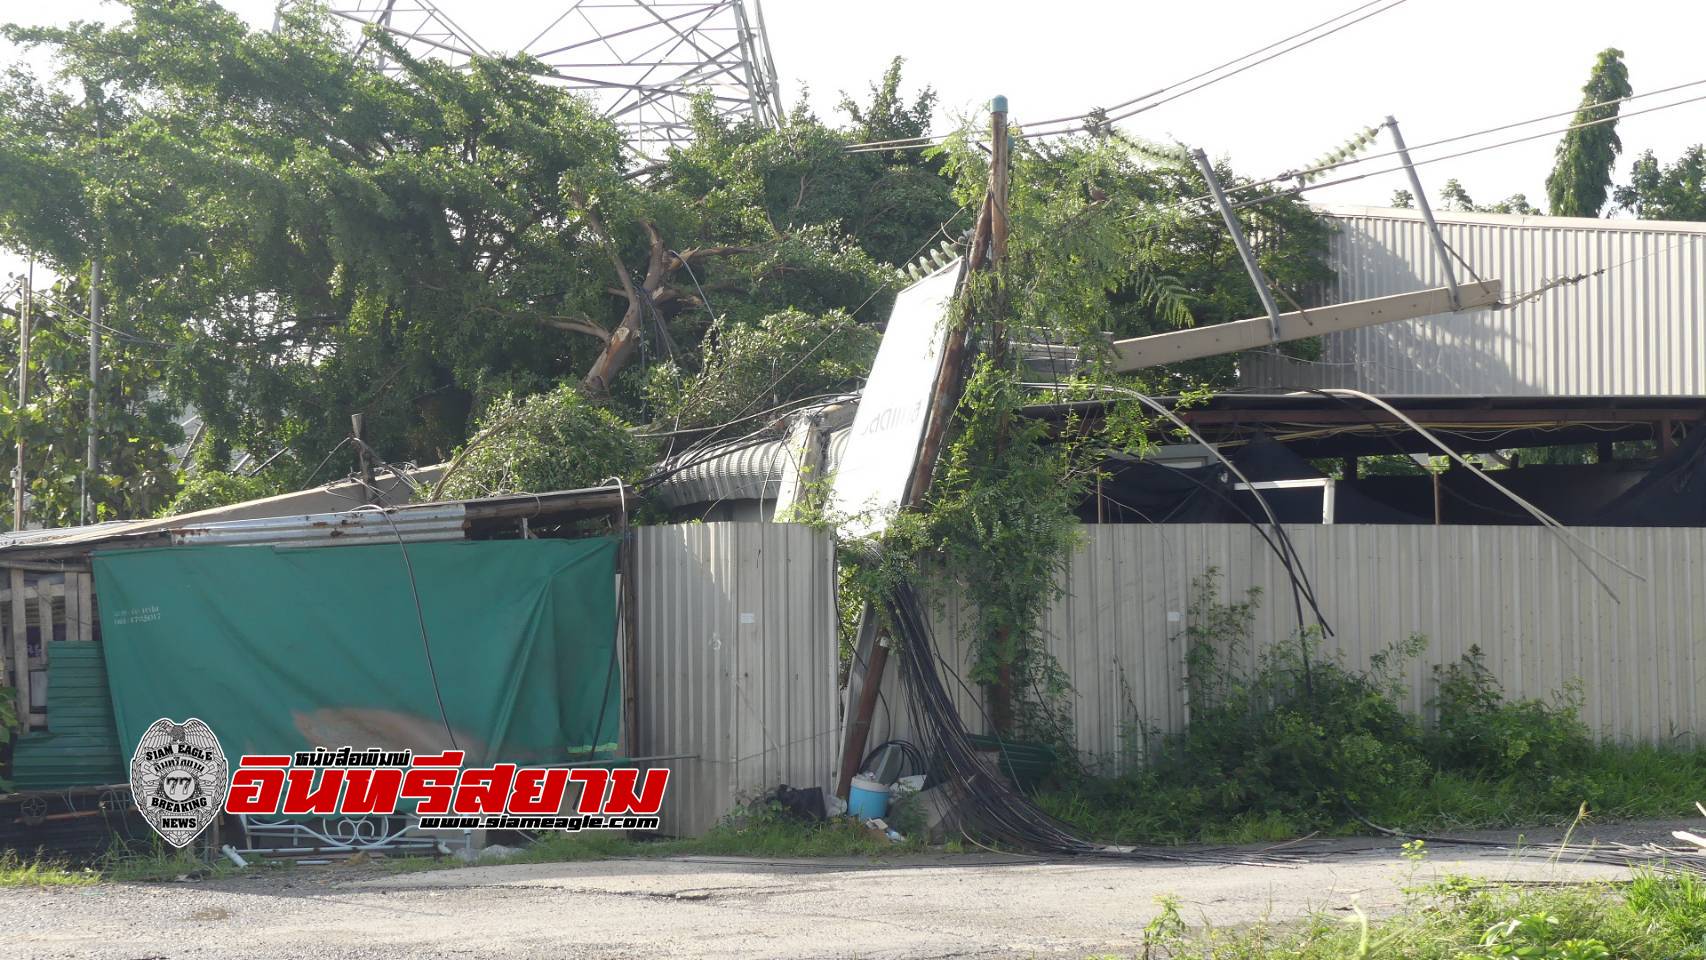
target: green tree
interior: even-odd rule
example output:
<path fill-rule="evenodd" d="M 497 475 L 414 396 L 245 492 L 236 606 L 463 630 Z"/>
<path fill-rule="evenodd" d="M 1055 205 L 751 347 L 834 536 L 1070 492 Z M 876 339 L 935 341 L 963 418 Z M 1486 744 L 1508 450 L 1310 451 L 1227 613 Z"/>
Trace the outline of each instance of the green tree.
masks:
<path fill-rule="evenodd" d="M 1264 308 L 1217 213 L 1193 202 L 1207 192 L 1201 173 L 1183 150 L 1112 135 L 1028 142 L 1014 153 L 1010 205 L 1010 276 L 1005 305 L 1014 328 L 1077 347 L 1094 363 L 1107 360 L 1107 334 L 1130 337 L 1259 316 Z M 1239 201 L 1257 201 L 1237 211 L 1244 232 L 1256 240 L 1258 259 L 1282 303 L 1310 301 L 1332 274 L 1323 261 L 1327 227 L 1305 204 L 1270 187 L 1239 191 Z M 1239 358 L 1228 355 L 1148 372 L 1143 380 L 1158 393 L 1234 386 Z M 981 196 L 987 168 L 982 151 L 956 140 L 948 162 L 966 204 Z M 1216 174 L 1231 191 L 1244 183 L 1222 162 Z"/>
<path fill-rule="evenodd" d="M 1457 211 L 1508 214 L 1535 216 L 1544 214 L 1541 210 L 1531 204 L 1523 193 L 1516 193 L 1502 201 L 1484 205 L 1475 203 L 1459 181 L 1454 178 L 1447 180 L 1441 190 L 1440 197 L 1443 209 L 1447 211 Z"/>
<path fill-rule="evenodd" d="M 26 443 L 27 521 L 49 527 L 149 515 L 175 494 L 177 483 L 175 465 L 167 450 L 185 439 L 173 416 L 176 407 L 164 401 L 157 388 L 160 368 L 171 360 L 171 348 L 128 333 L 129 320 L 119 310 L 107 314 L 112 321 L 103 338 L 103 360 L 96 405 L 100 468 L 87 482 L 94 514 L 84 518 L 81 509 L 86 448 L 88 384 L 87 369 L 88 323 L 77 304 L 85 303 L 86 292 L 72 280 L 36 292 L 32 312 L 28 402 L 19 408 L 13 380 L 0 393 L 0 436 Z M 18 371 L 19 297 L 0 310 L 0 368 L 13 375 Z M 7 517 L 11 514 L 14 487 L 8 482 L 0 494 Z"/>
<path fill-rule="evenodd" d="M 1572 126 L 1610 120 L 1567 132 L 1558 145 L 1554 167 L 1546 181 L 1549 210 L 1555 216 L 1597 217 L 1605 204 L 1611 187 L 1615 163 L 1622 146 L 1615 129 L 1620 104 L 1606 102 L 1627 97 L 1632 92 L 1621 50 L 1609 48 L 1599 54 L 1583 92 L 1582 106 L 1573 117 Z"/>
<path fill-rule="evenodd" d="M 727 331 L 784 310 L 843 311 L 862 322 L 880 317 L 899 274 L 861 246 L 860 231 L 903 261 L 954 213 L 947 186 L 925 168 L 895 171 L 896 161 L 840 149 L 856 136 L 800 115 L 782 132 L 700 118 L 700 137 L 650 178 L 635 177 L 616 130 L 585 103 L 537 79 L 542 65 L 524 58 L 478 61 L 461 70 L 415 59 L 375 32 L 399 76 L 348 57 L 326 13 L 295 6 L 274 32 L 256 33 L 210 0 L 128 0 L 125 23 L 6 31 L 15 42 L 48 48 L 57 72 L 41 78 L 20 67 L 0 83 L 0 243 L 35 250 L 58 272 L 87 289 L 86 265 L 99 245 L 110 317 L 152 348 L 161 403 L 203 412 L 209 449 L 267 458 L 287 447 L 274 469 L 295 483 L 345 434 L 350 413 L 366 413 L 368 442 L 392 460 L 440 460 L 466 440 L 472 421 L 499 399 L 574 382 L 627 416 L 645 418 L 645 367 L 673 358 L 689 376 L 699 372 L 699 344 L 715 322 Z"/>
<path fill-rule="evenodd" d="M 1706 221 L 1706 148 L 1698 144 L 1687 149 L 1673 164 L 1661 165 L 1651 150 L 1645 152 L 1634 162 L 1629 183 L 1616 189 L 1615 202 L 1618 207 L 1632 212 L 1640 219 Z"/>

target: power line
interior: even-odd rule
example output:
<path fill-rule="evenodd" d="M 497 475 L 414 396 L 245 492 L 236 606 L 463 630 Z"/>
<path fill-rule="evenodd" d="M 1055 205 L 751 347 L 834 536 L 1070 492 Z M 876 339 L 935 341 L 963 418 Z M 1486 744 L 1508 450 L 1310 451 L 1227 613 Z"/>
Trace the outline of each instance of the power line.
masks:
<path fill-rule="evenodd" d="M 1412 165 L 1417 167 L 1446 160 L 1455 159 L 1487 151 L 1616 121 L 1622 118 L 1639 116 L 1706 100 L 1706 94 L 1628 113 L 1570 125 L 1565 127 L 1414 161 Z M 1303 185 L 1233 205 L 1238 208 L 1253 206 L 1309 191 L 1347 183 L 1406 169 L 1401 165 L 1318 183 Z M 1185 201 L 1181 206 L 1195 201 Z"/>
<path fill-rule="evenodd" d="M 1411 151 L 1423 150 L 1525 126 L 1542 121 L 1659 95 L 1706 84 L 1706 77 L 1638 94 L 1586 104 L 1564 110 L 1426 142 L 1409 147 Z M 1399 155 L 1395 148 L 1385 152 L 1356 157 L 1295 171 L 1289 171 L 1266 179 L 1229 187 L 1228 193 L 1236 193 L 1358 164 Z M 1212 200 L 1212 195 L 1205 195 L 1181 202 L 1179 206 Z M 1620 117 L 1610 117 L 1592 122 L 1609 122 Z M 1635 116 L 1639 113 L 1630 113 L 1619 116 Z"/>
<path fill-rule="evenodd" d="M 1401 5 L 1409 0 L 1370 0 L 1362 4 L 1269 44 L 1150 92 L 1103 109 L 1103 113 L 1114 113 L 1100 122 L 1111 123 L 1126 119 L 1212 85 L 1318 41 L 1356 24 Z M 879 152 L 940 146 L 950 135 L 926 135 L 916 137 L 867 142 L 849 145 L 844 149 L 850 153 Z M 1144 102 L 1221 71 L 1305 36 L 1309 38 L 1152 103 Z M 1026 130 L 1016 135 L 1023 138 L 1063 135 L 1088 129 L 1085 124 L 1067 128 L 1048 130 Z M 1092 113 L 1036 120 L 1037 127 L 1090 120 Z M 1383 3 L 1388 4 L 1313 36 L 1316 31 Z"/>
<path fill-rule="evenodd" d="M 1124 120 L 1143 112 L 1150 110 L 1217 83 L 1330 36 L 1370 18 L 1389 11 L 1403 4 L 1409 0 L 1395 0 L 1387 5 L 1375 10 L 1254 61 L 1158 100 L 1133 107 L 1123 112 L 1100 118 L 1098 122 L 1108 124 Z M 1024 138 L 1064 135 L 1092 129 L 1087 123 L 1078 126 L 1061 129 L 1037 131 L 1028 130 L 1018 135 Z M 1262 49 L 1267 49 L 1313 31 L 1320 27 L 1367 8 L 1371 3 L 1354 9 Z M 1066 120 L 1088 120 L 1090 115 L 1086 115 Z M 1249 54 L 1230 63 L 1236 63 L 1255 54 Z M 1138 98 L 1126 104 L 1134 103 L 1147 98 Z"/>
<path fill-rule="evenodd" d="M 1246 60 L 1319 29 L 1339 20 L 1385 1 L 1381 0 L 1371 0 L 1365 3 L 1270 44 L 1143 95 L 1104 108 L 1104 112 L 1116 111 L 1157 96 Z M 1044 126 L 1087 119 L 1090 113 L 1034 121 L 1035 126 Z"/>

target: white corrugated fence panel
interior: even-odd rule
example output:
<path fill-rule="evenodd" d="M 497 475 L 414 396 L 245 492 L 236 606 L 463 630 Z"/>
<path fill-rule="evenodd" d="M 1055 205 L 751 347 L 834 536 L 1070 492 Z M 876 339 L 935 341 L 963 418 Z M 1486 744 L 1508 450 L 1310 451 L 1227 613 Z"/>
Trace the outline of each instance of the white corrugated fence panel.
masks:
<path fill-rule="evenodd" d="M 1695 528 L 1572 528 L 1574 534 L 1645 577 L 1636 579 L 1585 550 L 1592 573 L 1552 533 L 1540 527 L 1342 525 L 1289 525 L 1287 529 L 1333 633 L 1323 649 L 1353 667 L 1367 667 L 1375 655 L 1420 633 L 1429 641 L 1421 658 L 1406 664 L 1407 708 L 1421 713 L 1434 692 L 1433 666 L 1453 663 L 1476 646 L 1510 698 L 1550 698 L 1579 684 L 1583 720 L 1599 737 L 1652 744 L 1696 739 L 1706 732 L 1701 696 L 1706 670 L 1706 530 Z M 1192 582 L 1211 567 L 1220 570 L 1223 602 L 1256 586 L 1262 593 L 1244 663 L 1253 664 L 1260 645 L 1294 641 L 1298 622 L 1289 577 L 1257 532 L 1247 525 L 1227 524 L 1089 525 L 1062 578 L 1065 594 L 1046 614 L 1042 626 L 1049 647 L 1073 681 L 1076 745 L 1087 758 L 1118 764 L 1141 751 L 1140 730 L 1177 731 L 1185 726 L 1185 638 Z M 953 602 L 937 604 L 932 624 L 943 655 L 964 677 L 969 671 L 967 612 Z M 957 690 L 968 728 L 986 728 L 975 699 Z M 1594 580 L 1595 572 L 1617 593 L 1616 601 Z"/>
<path fill-rule="evenodd" d="M 1483 278 L 1502 280 L 1507 302 L 1545 290 L 1513 307 L 1395 322 L 1323 337 L 1319 361 L 1300 361 L 1265 353 L 1245 358 L 1241 386 L 1253 389 L 1348 387 L 1378 394 L 1574 396 L 1591 395 L 1706 396 L 1706 224 L 1631 220 L 1599 220 L 1444 212 L 1437 214 L 1445 241 Z M 1336 275 L 1326 302 L 1337 303 L 1443 286 L 1446 275 L 1419 214 L 1410 210 L 1330 206 L 1321 208 L 1333 226 L 1328 260 Z M 1453 263 L 1460 279 L 1471 278 L 1461 263 Z"/>
<path fill-rule="evenodd" d="M 680 835 L 701 834 L 736 806 L 782 783 L 800 787 L 829 786 L 837 742 L 837 665 L 834 552 L 829 533 L 799 524 L 713 523 L 651 526 L 637 529 L 638 726 L 632 748 L 640 756 L 692 755 L 697 758 L 666 762 L 673 772 L 663 814 L 665 832 Z"/>

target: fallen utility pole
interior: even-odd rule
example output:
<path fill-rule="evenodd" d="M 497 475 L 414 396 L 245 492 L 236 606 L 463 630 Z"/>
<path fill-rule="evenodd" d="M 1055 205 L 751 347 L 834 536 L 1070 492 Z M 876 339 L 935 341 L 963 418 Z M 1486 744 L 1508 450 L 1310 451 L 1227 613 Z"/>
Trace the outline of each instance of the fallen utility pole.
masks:
<path fill-rule="evenodd" d="M 1390 131 L 1395 149 L 1400 158 L 1412 187 L 1415 203 L 1426 224 L 1449 289 L 1453 311 L 1464 308 L 1450 252 L 1432 212 L 1431 207 L 1395 118 L 1389 115 L 1385 120 L 1385 125 Z"/>
<path fill-rule="evenodd" d="M 1111 345 L 1115 355 L 1113 369 L 1117 372 L 1130 372 L 1160 365 L 1261 348 L 1268 345 L 1407 319 L 1499 305 L 1503 284 L 1497 279 L 1461 285 L 1456 291 L 1443 287 L 1280 314 L 1274 318 L 1260 317 L 1116 341 Z"/>
<path fill-rule="evenodd" d="M 1279 310 L 1266 277 L 1261 269 L 1219 181 L 1212 165 L 1203 149 L 1195 149 L 1191 154 L 1204 178 L 1210 193 L 1221 213 L 1237 251 L 1269 319 L 1271 342 L 1278 342 Z"/>
<path fill-rule="evenodd" d="M 965 313 L 948 332 L 935 380 L 929 414 L 914 470 L 902 507 L 920 506 L 930 486 L 936 460 L 960 397 L 971 340 L 969 334 L 971 323 L 969 302 Z M 969 274 L 998 266 L 1006 250 L 1008 214 L 1006 204 L 1010 154 L 1007 122 L 1008 104 L 1004 95 L 991 100 L 992 159 L 986 196 L 972 234 L 961 284 Z M 869 647 L 863 661 L 859 695 L 845 728 L 836 795 L 846 800 L 865 751 L 889 652 L 886 638 L 878 635 L 875 613 L 868 603 L 860 618 L 860 636 L 856 642 L 855 668 L 859 665 L 857 650 Z"/>

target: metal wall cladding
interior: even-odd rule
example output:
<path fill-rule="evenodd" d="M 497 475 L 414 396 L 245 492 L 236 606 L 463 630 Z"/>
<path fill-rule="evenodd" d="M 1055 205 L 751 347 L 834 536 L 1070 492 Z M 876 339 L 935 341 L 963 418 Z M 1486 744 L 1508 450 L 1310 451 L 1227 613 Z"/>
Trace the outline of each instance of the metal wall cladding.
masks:
<path fill-rule="evenodd" d="M 837 636 L 834 547 L 827 531 L 796 524 L 714 523 L 639 527 L 636 558 L 639 721 L 629 750 L 637 756 L 693 755 L 696 759 L 666 761 L 673 773 L 663 811 L 664 833 L 700 835 L 733 809 L 783 783 L 798 787 L 830 786 L 838 747 Z"/>
<path fill-rule="evenodd" d="M 1438 218 L 1445 241 L 1483 278 L 1502 280 L 1507 308 L 1389 323 L 1324 337 L 1319 361 L 1298 361 L 1268 353 L 1245 358 L 1241 386 L 1256 389 L 1347 387 L 1380 394 L 1504 394 L 1534 396 L 1625 395 L 1706 396 L 1706 224 L 1440 212 Z M 1328 259 L 1337 276 L 1325 299 L 1331 303 L 1402 293 L 1445 284 L 1445 273 L 1420 215 L 1410 210 L 1330 206 L 1321 208 L 1335 226 Z M 1460 279 L 1470 276 L 1461 262 L 1454 264 Z"/>
<path fill-rule="evenodd" d="M 1601 739 L 1662 744 L 1699 742 L 1706 722 L 1706 528 L 1572 528 L 1572 534 L 1642 575 L 1638 580 L 1582 547 L 1590 571 L 1557 536 L 1540 527 L 1332 525 L 1286 527 L 1333 632 L 1323 650 L 1356 668 L 1416 633 L 1427 637 L 1426 651 L 1405 669 L 1406 707 L 1424 715 L 1435 688 L 1432 666 L 1452 663 L 1476 646 L 1510 698 L 1553 698 L 1579 685 L 1582 719 Z M 1192 583 L 1212 567 L 1221 574 L 1221 598 L 1242 598 L 1250 587 L 1261 591 L 1250 644 L 1237 655 L 1249 667 L 1265 644 L 1296 642 L 1297 616 L 1288 575 L 1256 530 L 1244 524 L 1090 525 L 1061 582 L 1066 591 L 1041 624 L 1050 649 L 1072 679 L 1076 744 L 1087 759 L 1118 769 L 1142 755 L 1145 734 L 1179 731 L 1189 719 L 1183 691 Z M 933 627 L 941 655 L 964 677 L 969 676 L 969 611 L 951 600 L 938 606 Z M 986 727 L 975 697 L 950 676 L 968 728 Z M 1616 599 L 1594 579 L 1603 577 Z"/>

